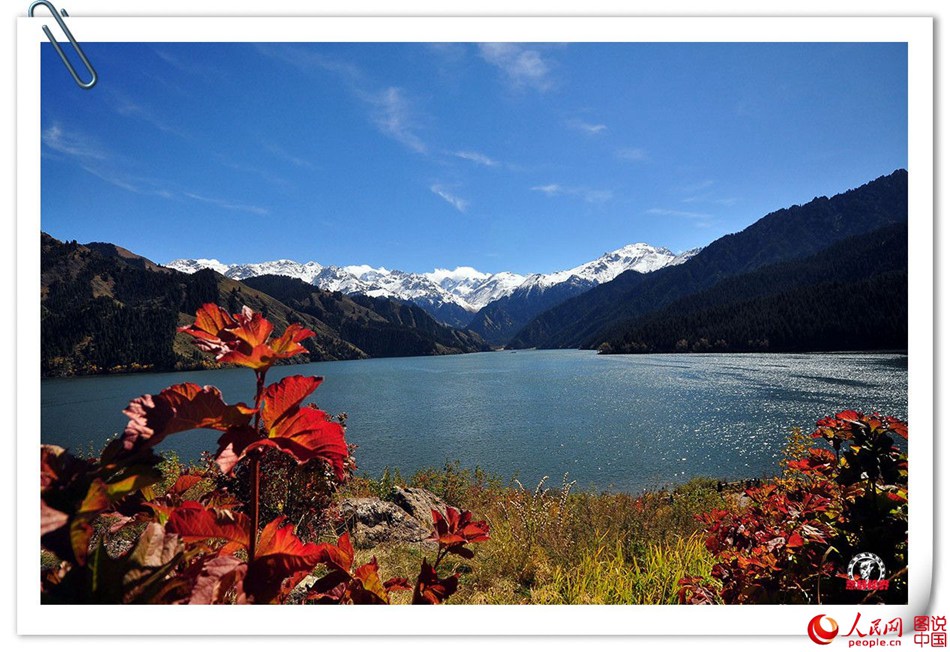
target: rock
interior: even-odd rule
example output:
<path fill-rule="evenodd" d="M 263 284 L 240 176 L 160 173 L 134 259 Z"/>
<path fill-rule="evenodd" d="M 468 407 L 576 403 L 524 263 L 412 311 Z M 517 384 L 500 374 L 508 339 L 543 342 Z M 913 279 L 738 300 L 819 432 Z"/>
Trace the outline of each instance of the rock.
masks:
<path fill-rule="evenodd" d="M 446 503 L 440 498 L 426 489 L 410 487 L 403 488 L 398 486 L 393 488 L 391 500 L 408 514 L 431 532 L 433 525 L 432 510 L 436 510 L 444 516 L 446 512 Z"/>
<path fill-rule="evenodd" d="M 341 501 L 340 512 L 350 533 L 354 547 L 369 548 L 383 543 L 398 542 L 422 542 L 430 536 L 431 530 L 421 524 L 400 507 L 393 503 L 376 498 L 352 498 Z"/>

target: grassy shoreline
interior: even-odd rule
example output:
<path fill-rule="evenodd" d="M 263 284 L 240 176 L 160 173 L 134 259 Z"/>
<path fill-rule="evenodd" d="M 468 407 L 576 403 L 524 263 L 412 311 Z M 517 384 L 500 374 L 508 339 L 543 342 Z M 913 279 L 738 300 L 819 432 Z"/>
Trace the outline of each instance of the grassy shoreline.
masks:
<path fill-rule="evenodd" d="M 700 476 L 671 489 L 637 493 L 581 491 L 566 476 L 556 483 L 546 478 L 534 485 L 507 484 L 478 470 L 465 469 L 450 463 L 439 469 L 425 469 L 403 479 L 398 472 L 385 472 L 379 479 L 355 478 L 341 491 L 338 498 L 371 497 L 387 499 L 394 485 L 425 488 L 452 505 L 472 512 L 491 526 L 491 540 L 480 544 L 474 558 L 456 565 L 461 577 L 455 604 L 678 604 L 679 579 L 688 576 L 708 577 L 714 561 L 704 544 L 703 527 L 695 515 L 738 503 L 740 487 Z M 424 544 L 385 544 L 356 552 L 361 563 L 376 557 L 385 575 L 411 575 L 428 550 Z"/>

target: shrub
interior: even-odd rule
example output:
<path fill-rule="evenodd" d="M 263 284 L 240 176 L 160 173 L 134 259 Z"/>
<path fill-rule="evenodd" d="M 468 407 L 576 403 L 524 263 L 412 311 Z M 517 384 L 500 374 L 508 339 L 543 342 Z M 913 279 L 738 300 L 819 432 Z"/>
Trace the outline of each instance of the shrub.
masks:
<path fill-rule="evenodd" d="M 745 508 L 714 510 L 700 516 L 707 529 L 706 547 L 717 559 L 711 571 L 719 585 L 688 576 L 681 580 L 680 601 L 692 603 L 847 603 L 855 600 L 905 602 L 907 598 L 906 569 L 907 531 L 907 456 L 895 444 L 895 436 L 907 439 L 907 424 L 895 418 L 849 410 L 819 420 L 811 438 L 826 442 L 826 447 L 803 448 L 800 433 L 794 434 L 788 450 L 794 457 L 785 461 L 783 478 L 745 490 Z M 858 553 L 875 553 L 892 574 L 886 580 L 887 587 L 859 595 L 848 589 L 848 562 Z"/>

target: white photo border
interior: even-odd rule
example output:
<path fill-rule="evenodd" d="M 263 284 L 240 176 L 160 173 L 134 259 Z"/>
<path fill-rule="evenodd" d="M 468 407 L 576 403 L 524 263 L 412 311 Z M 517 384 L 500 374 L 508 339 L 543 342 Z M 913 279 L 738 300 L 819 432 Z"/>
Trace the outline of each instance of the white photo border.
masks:
<path fill-rule="evenodd" d="M 909 605 L 715 606 L 485 606 L 447 605 L 436 612 L 411 606 L 336 608 L 332 618 L 313 618 L 312 606 L 231 607 L 252 610 L 253 616 L 221 618 L 223 607 L 41 605 L 36 570 L 39 564 L 39 511 L 36 506 L 40 435 L 39 260 L 41 140 L 40 115 L 40 44 L 46 41 L 38 19 L 17 19 L 17 278 L 16 282 L 17 358 L 17 630 L 19 634 L 113 634 L 258 635 L 262 634 L 455 635 L 624 635 L 691 634 L 804 635 L 808 621 L 822 612 L 846 627 L 860 610 L 863 619 L 902 617 L 909 630 L 913 616 L 928 613 L 932 593 L 934 492 L 933 471 L 934 429 L 934 222 L 933 19 L 924 17 L 648 18 L 642 17 L 448 17 L 168 18 L 68 18 L 71 31 L 82 42 L 669 42 L 903 42 L 908 44 L 909 269 L 908 418 L 914 432 L 908 446 L 910 460 Z M 174 621 L 164 617 L 174 608 Z"/>

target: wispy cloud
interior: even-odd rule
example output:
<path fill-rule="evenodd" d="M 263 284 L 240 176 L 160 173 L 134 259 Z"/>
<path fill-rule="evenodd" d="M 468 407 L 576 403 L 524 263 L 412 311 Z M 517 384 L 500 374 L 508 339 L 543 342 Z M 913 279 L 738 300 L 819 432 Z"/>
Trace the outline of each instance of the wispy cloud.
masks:
<path fill-rule="evenodd" d="M 209 64 L 203 60 L 199 60 L 193 57 L 186 59 L 180 57 L 165 48 L 153 48 L 153 52 L 163 61 L 173 67 L 179 72 L 197 75 L 208 78 L 220 79 L 229 75 L 227 70 Z"/>
<path fill-rule="evenodd" d="M 127 191 L 139 194 L 159 196 L 167 198 L 172 196 L 164 181 L 150 177 L 133 175 L 128 171 L 130 163 L 121 156 L 109 151 L 94 139 L 76 130 L 67 130 L 57 122 L 42 132 L 42 143 L 50 150 L 71 159 L 84 171 L 110 184 Z"/>
<path fill-rule="evenodd" d="M 576 119 L 567 121 L 566 125 L 570 128 L 592 135 L 598 135 L 608 130 L 607 125 L 598 123 L 591 123 Z"/>
<path fill-rule="evenodd" d="M 554 85 L 551 75 L 551 64 L 545 60 L 537 49 L 530 49 L 518 44 L 508 43 L 483 43 L 478 46 L 480 55 L 485 61 L 501 70 L 509 84 L 516 89 L 530 88 L 542 92 L 552 89 Z"/>
<path fill-rule="evenodd" d="M 491 167 L 497 166 L 499 162 L 482 153 L 475 151 L 457 151 L 452 154 L 459 158 L 481 165 Z"/>
<path fill-rule="evenodd" d="M 367 102 L 373 106 L 372 118 L 378 129 L 384 134 L 401 143 L 413 151 L 424 154 L 428 148 L 416 132 L 416 125 L 410 105 L 401 89 L 396 87 L 389 87 L 379 92 L 364 95 Z"/>
<path fill-rule="evenodd" d="M 59 124 L 54 124 L 42 132 L 42 142 L 50 149 L 56 152 L 84 160 L 93 160 L 100 161 L 105 160 L 109 157 L 105 150 L 95 141 L 77 132 L 66 132 Z"/>
<path fill-rule="evenodd" d="M 734 197 L 716 197 L 708 193 L 702 195 L 686 197 L 681 200 L 684 203 L 702 203 L 713 204 L 723 206 L 731 206 L 738 202 L 738 198 Z"/>
<path fill-rule="evenodd" d="M 348 61 L 324 55 L 307 48 L 292 46 L 257 45 L 256 49 L 262 55 L 288 63 L 305 72 L 328 72 L 338 77 L 348 91 L 364 103 L 368 110 L 369 118 L 380 132 L 418 153 L 427 153 L 429 148 L 418 133 L 419 121 L 411 101 L 402 88 L 392 86 L 381 88 L 371 82 L 357 65 Z"/>
<path fill-rule="evenodd" d="M 435 184 L 430 187 L 431 192 L 435 194 L 451 205 L 459 211 L 464 213 L 469 205 L 468 201 L 457 196 L 448 191 L 442 186 L 438 184 Z"/>
<path fill-rule="evenodd" d="M 81 169 L 107 183 L 128 192 L 175 201 L 191 200 L 214 205 L 224 209 L 264 215 L 269 213 L 268 209 L 257 206 L 209 197 L 200 193 L 180 189 L 179 185 L 160 178 L 130 172 L 135 167 L 135 161 L 109 151 L 93 139 L 76 130 L 67 130 L 56 122 L 42 132 L 42 142 L 50 150 L 69 158 Z"/>
<path fill-rule="evenodd" d="M 679 188 L 679 191 L 684 194 L 690 195 L 710 188 L 715 185 L 715 181 L 710 179 L 707 179 L 685 185 Z"/>
<path fill-rule="evenodd" d="M 212 205 L 228 210 L 232 210 L 251 213 L 263 216 L 269 214 L 269 210 L 265 208 L 253 205 L 237 203 L 222 199 L 205 196 L 197 193 L 189 192 L 183 192 L 184 196 L 194 200 Z"/>
<path fill-rule="evenodd" d="M 532 187 L 530 190 L 543 193 L 549 196 L 554 196 L 566 193 L 565 189 L 559 184 L 552 183 L 545 185 Z"/>
<path fill-rule="evenodd" d="M 365 83 L 364 75 L 361 69 L 355 64 L 346 60 L 327 55 L 309 48 L 290 45 L 262 44 L 255 44 L 256 51 L 260 54 L 290 64 L 304 72 L 319 70 L 332 73 L 343 79 L 350 84 L 357 85 Z"/>
<path fill-rule="evenodd" d="M 572 196 L 579 197 L 589 203 L 603 203 L 611 200 L 614 196 L 613 190 L 605 189 L 594 189 L 584 186 L 565 186 L 555 183 L 531 187 L 532 191 L 539 192 L 549 197 L 564 196 Z"/>
<path fill-rule="evenodd" d="M 117 113 L 125 117 L 132 117 L 143 121 L 163 132 L 177 136 L 184 139 L 190 139 L 190 135 L 179 127 L 167 120 L 157 111 L 139 101 L 134 100 L 127 95 L 118 91 L 109 91 L 112 100 L 110 104 Z"/>
<path fill-rule="evenodd" d="M 215 161 L 224 166 L 238 172 L 254 175 L 259 177 L 269 184 L 282 187 L 286 189 L 294 187 L 294 184 L 283 177 L 273 173 L 269 168 L 245 164 L 242 160 L 238 161 L 227 155 L 217 153 L 212 155 Z"/>
<path fill-rule="evenodd" d="M 309 169 L 314 169 L 315 166 L 310 161 L 292 154 L 275 143 L 268 141 L 262 143 L 265 150 L 277 158 L 290 163 L 297 167 Z"/>
<path fill-rule="evenodd" d="M 621 148 L 616 151 L 617 158 L 627 161 L 636 162 L 640 162 L 647 161 L 649 158 L 648 152 L 644 149 L 640 148 Z"/>
<path fill-rule="evenodd" d="M 696 219 L 709 218 L 714 217 L 710 214 L 701 212 L 685 211 L 661 208 L 651 208 L 646 211 L 647 214 Z"/>

